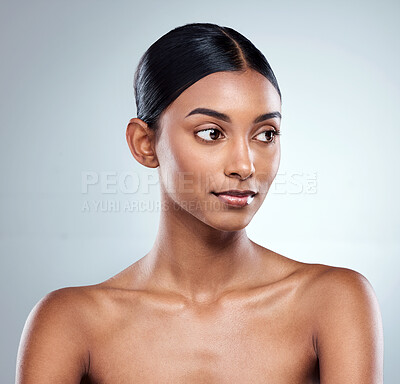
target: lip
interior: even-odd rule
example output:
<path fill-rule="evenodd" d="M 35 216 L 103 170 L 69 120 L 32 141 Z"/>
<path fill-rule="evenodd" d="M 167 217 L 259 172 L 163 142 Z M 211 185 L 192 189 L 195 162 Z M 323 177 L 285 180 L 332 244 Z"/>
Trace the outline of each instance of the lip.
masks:
<path fill-rule="evenodd" d="M 229 191 L 217 192 L 212 192 L 216 195 L 223 195 L 240 196 L 251 196 L 256 194 L 256 192 L 249 190 L 227 190 Z"/>
<path fill-rule="evenodd" d="M 234 207 L 240 207 L 238 208 L 244 207 L 250 204 L 253 200 L 256 192 L 248 190 L 244 191 L 236 190 L 228 190 L 230 191 L 218 192 L 213 192 L 214 195 L 222 202 L 227 205 Z"/>

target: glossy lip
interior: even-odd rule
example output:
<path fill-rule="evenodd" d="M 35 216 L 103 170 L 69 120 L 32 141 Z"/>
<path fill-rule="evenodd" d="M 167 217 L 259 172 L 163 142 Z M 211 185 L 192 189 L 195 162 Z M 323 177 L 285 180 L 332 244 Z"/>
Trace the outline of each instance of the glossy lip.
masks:
<path fill-rule="evenodd" d="M 219 195 L 223 195 L 240 196 L 253 196 L 257 193 L 256 192 L 249 190 L 243 190 L 245 191 L 237 190 L 227 190 L 229 191 L 217 192 L 211 192 L 214 194 L 218 196 Z"/>
<path fill-rule="evenodd" d="M 213 191 L 213 193 L 219 200 L 225 204 L 233 207 L 240 208 L 244 207 L 250 204 L 253 200 L 256 192 L 248 190 L 244 191 L 234 190 L 222 192 L 217 193 Z"/>

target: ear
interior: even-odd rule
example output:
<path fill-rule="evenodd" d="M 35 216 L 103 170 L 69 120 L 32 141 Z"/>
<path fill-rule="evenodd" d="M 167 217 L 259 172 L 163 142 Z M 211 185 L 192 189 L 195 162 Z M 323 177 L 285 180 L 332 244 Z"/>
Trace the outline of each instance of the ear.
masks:
<path fill-rule="evenodd" d="M 157 168 L 159 165 L 155 150 L 155 138 L 156 136 L 154 130 L 150 129 L 145 122 L 138 118 L 132 118 L 129 123 L 127 127 L 126 133 L 126 137 L 130 150 L 132 154 L 138 162 L 147 167 L 152 168 Z"/>

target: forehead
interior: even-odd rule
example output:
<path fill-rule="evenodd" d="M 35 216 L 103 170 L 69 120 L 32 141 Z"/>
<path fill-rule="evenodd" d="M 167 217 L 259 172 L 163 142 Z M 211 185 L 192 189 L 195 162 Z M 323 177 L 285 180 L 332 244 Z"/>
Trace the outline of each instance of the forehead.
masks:
<path fill-rule="evenodd" d="M 261 74 L 253 70 L 246 70 L 245 72 L 233 71 L 219 72 L 208 75 L 198 81 L 188 88 L 164 111 L 163 115 L 167 118 L 173 117 L 178 118 L 184 116 L 193 109 L 198 107 L 211 108 L 225 113 L 232 116 L 246 114 L 251 120 L 253 115 L 281 110 L 281 100 L 277 91 L 271 83 Z"/>

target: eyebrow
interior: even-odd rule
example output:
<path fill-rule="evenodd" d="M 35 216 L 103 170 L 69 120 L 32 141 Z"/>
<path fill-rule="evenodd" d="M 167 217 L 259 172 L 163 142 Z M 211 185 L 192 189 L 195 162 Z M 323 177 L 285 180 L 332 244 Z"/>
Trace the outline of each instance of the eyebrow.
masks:
<path fill-rule="evenodd" d="M 213 117 L 226 122 L 231 123 L 231 119 L 225 114 L 211 109 L 205 108 L 197 108 L 193 110 L 184 118 L 186 118 L 195 114 L 201 114 Z M 280 112 L 276 111 L 274 112 L 266 113 L 259 116 L 252 123 L 256 124 L 263 121 L 275 118 L 277 118 L 281 119 L 281 115 Z"/>

